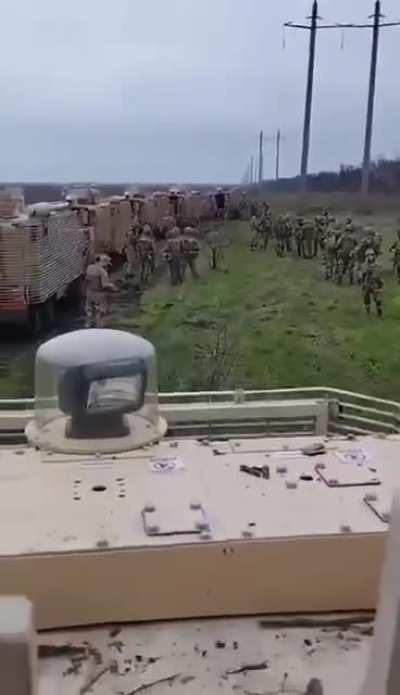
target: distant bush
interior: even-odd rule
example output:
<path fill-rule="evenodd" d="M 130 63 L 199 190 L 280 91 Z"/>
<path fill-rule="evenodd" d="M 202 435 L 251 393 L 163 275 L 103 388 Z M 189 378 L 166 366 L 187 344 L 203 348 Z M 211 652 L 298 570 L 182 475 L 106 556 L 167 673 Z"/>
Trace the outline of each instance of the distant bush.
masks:
<path fill-rule="evenodd" d="M 341 165 L 339 172 L 321 172 L 308 175 L 308 191 L 321 192 L 334 192 L 341 191 L 351 193 L 359 193 L 361 185 L 361 168 L 349 165 Z M 388 195 L 400 195 L 400 158 L 389 160 L 381 158 L 371 164 L 370 192 Z M 267 181 L 264 185 L 266 191 L 293 192 L 300 189 L 300 177 L 294 177 L 275 181 Z"/>

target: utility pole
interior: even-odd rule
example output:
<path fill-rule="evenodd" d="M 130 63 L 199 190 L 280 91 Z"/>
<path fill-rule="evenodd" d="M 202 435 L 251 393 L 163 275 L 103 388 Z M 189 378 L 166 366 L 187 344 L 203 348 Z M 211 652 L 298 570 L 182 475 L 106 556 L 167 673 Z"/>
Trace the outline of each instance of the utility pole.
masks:
<path fill-rule="evenodd" d="M 250 162 L 250 185 L 252 185 L 254 181 L 254 157 L 255 156 L 251 155 Z"/>
<path fill-rule="evenodd" d="M 258 181 L 259 185 L 261 185 L 263 180 L 263 130 L 260 131 L 259 146 L 259 156 Z"/>
<path fill-rule="evenodd" d="M 373 32 L 370 72 L 368 102 L 363 162 L 362 179 L 362 194 L 367 195 L 369 191 L 371 156 L 371 149 L 373 125 L 374 107 L 376 81 L 376 77 L 378 54 L 379 36 L 381 13 L 381 4 L 380 0 L 376 0 L 375 5 Z"/>
<path fill-rule="evenodd" d="M 280 177 L 280 153 L 281 137 L 281 133 L 280 129 L 277 130 L 276 143 L 276 180 L 278 181 Z"/>
<path fill-rule="evenodd" d="M 310 137 L 312 106 L 314 75 L 316 38 L 317 30 L 318 8 L 317 0 L 314 0 L 312 9 L 310 33 L 309 55 L 305 110 L 304 120 L 302 153 L 301 160 L 301 184 L 302 190 L 306 190 L 307 184 L 308 163 L 309 157 Z"/>
<path fill-rule="evenodd" d="M 310 24 L 296 24 L 292 22 L 285 22 L 284 27 L 310 30 L 310 37 L 309 58 L 303 138 L 303 145 L 300 176 L 303 191 L 307 184 L 308 160 L 310 141 L 310 137 L 315 56 L 316 32 L 321 29 L 358 29 L 373 28 L 373 36 L 368 104 L 367 115 L 367 124 L 365 140 L 362 188 L 364 193 L 368 193 L 370 165 L 374 103 L 379 40 L 379 28 L 400 26 L 400 21 L 388 22 L 381 22 L 381 0 L 376 0 L 375 4 L 374 23 L 346 23 L 318 24 L 318 2 L 314 0 Z"/>

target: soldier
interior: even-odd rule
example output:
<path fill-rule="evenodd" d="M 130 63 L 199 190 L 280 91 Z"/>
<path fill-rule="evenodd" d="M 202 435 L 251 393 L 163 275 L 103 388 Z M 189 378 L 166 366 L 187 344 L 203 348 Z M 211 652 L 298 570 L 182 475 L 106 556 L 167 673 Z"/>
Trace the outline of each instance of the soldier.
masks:
<path fill-rule="evenodd" d="M 365 247 L 362 240 L 356 245 L 353 253 L 354 259 L 354 273 L 356 278 L 357 284 L 361 285 L 362 277 L 363 265 L 365 261 Z"/>
<path fill-rule="evenodd" d="M 376 255 L 378 256 L 382 254 L 382 246 L 383 240 L 382 236 L 379 231 L 375 231 L 373 237 L 374 235 L 374 246 Z"/>
<path fill-rule="evenodd" d="M 258 248 L 259 230 L 259 221 L 256 215 L 252 215 L 252 216 L 250 220 L 250 226 L 252 233 L 252 235 L 250 243 L 250 250 L 255 252 Z"/>
<path fill-rule="evenodd" d="M 393 255 L 393 267 L 395 271 L 397 276 L 398 282 L 400 285 L 400 230 L 398 230 L 397 235 L 397 239 L 391 246 L 389 250 Z"/>
<path fill-rule="evenodd" d="M 293 233 L 291 213 L 287 213 L 283 219 L 283 239 L 284 251 L 291 254 L 292 248 L 292 239 Z"/>
<path fill-rule="evenodd" d="M 317 215 L 315 218 L 316 242 L 315 243 L 315 254 L 317 257 L 320 249 L 322 254 L 324 250 L 326 236 L 327 232 L 327 220 L 325 215 Z"/>
<path fill-rule="evenodd" d="M 269 206 L 266 207 L 269 209 L 264 209 L 264 214 L 260 222 L 261 247 L 261 251 L 267 251 L 269 242 L 272 236 L 272 217 L 271 212 Z"/>
<path fill-rule="evenodd" d="M 196 237 L 198 236 L 198 230 L 191 227 L 185 227 L 181 241 L 183 259 L 185 263 L 183 275 L 184 278 L 187 265 L 190 269 L 193 279 L 198 279 L 199 277 L 198 271 L 196 266 L 196 262 L 199 255 L 200 249 L 199 243 Z"/>
<path fill-rule="evenodd" d="M 141 286 L 145 285 L 153 274 L 155 269 L 155 257 L 156 253 L 155 244 L 151 233 L 151 229 L 150 225 L 144 225 L 143 231 L 138 240 L 137 251 L 139 266 L 139 281 Z"/>
<path fill-rule="evenodd" d="M 334 229 L 329 229 L 326 238 L 324 259 L 325 263 L 325 276 L 326 280 L 330 280 L 334 277 L 336 262 L 336 237 Z"/>
<path fill-rule="evenodd" d="M 384 285 L 380 266 L 376 262 L 376 256 L 374 251 L 370 249 L 366 253 L 365 263 L 363 268 L 362 279 L 362 290 L 364 303 L 367 315 L 370 315 L 371 311 L 371 299 L 375 302 L 378 317 L 382 318 L 383 314 L 382 307 L 382 292 Z"/>
<path fill-rule="evenodd" d="M 222 189 L 223 188 L 217 188 L 217 192 L 214 197 L 215 201 L 216 211 L 216 218 L 225 221 L 226 217 L 226 196 Z"/>
<path fill-rule="evenodd" d="M 168 232 L 176 226 L 176 220 L 175 216 L 171 214 L 168 214 L 163 217 L 161 224 L 160 231 L 162 239 L 166 239 L 168 236 Z"/>
<path fill-rule="evenodd" d="M 351 217 L 349 215 L 346 219 L 345 217 L 344 226 L 344 228 L 346 232 L 352 233 L 356 231 L 356 228 Z"/>
<path fill-rule="evenodd" d="M 247 194 L 246 191 L 242 191 L 241 196 L 238 207 L 239 209 L 239 213 L 240 219 L 244 220 L 248 220 L 249 218 L 249 202 L 247 198 Z"/>
<path fill-rule="evenodd" d="M 303 216 L 298 216 L 294 228 L 294 236 L 296 248 L 297 255 L 300 259 L 302 255 L 303 232 L 304 220 Z"/>
<path fill-rule="evenodd" d="M 324 213 L 323 214 L 325 225 L 326 232 L 330 225 L 335 223 L 335 219 L 328 209 L 325 209 Z"/>
<path fill-rule="evenodd" d="M 279 215 L 275 221 L 274 229 L 274 233 L 276 244 L 276 253 L 278 257 L 283 257 L 285 250 L 285 220 L 283 215 Z"/>
<path fill-rule="evenodd" d="M 109 311 L 109 293 L 116 290 L 114 283 L 110 282 L 107 269 L 111 263 L 111 259 L 107 255 L 96 256 L 95 262 L 89 265 L 86 272 L 86 302 L 85 306 L 86 322 L 85 324 L 87 328 L 97 328 L 104 327 L 105 318 Z"/>
<path fill-rule="evenodd" d="M 336 246 L 337 270 L 336 278 L 339 285 L 342 284 L 344 276 L 349 272 L 349 279 L 351 285 L 354 281 L 354 274 L 355 258 L 354 254 L 357 243 L 353 233 L 346 229 L 337 241 Z"/>
<path fill-rule="evenodd" d="M 137 262 L 137 251 L 138 241 L 142 231 L 141 225 L 137 223 L 133 225 L 127 236 L 125 251 L 128 267 L 128 273 L 133 273 Z"/>
<path fill-rule="evenodd" d="M 305 220 L 303 225 L 302 246 L 302 255 L 304 259 L 310 259 L 315 256 L 315 252 L 316 232 L 314 224 L 311 220 Z"/>
<path fill-rule="evenodd" d="M 163 260 L 168 263 L 171 283 L 174 286 L 183 284 L 183 270 L 182 247 L 180 234 L 180 230 L 177 226 L 168 232 L 167 242 L 163 254 Z"/>

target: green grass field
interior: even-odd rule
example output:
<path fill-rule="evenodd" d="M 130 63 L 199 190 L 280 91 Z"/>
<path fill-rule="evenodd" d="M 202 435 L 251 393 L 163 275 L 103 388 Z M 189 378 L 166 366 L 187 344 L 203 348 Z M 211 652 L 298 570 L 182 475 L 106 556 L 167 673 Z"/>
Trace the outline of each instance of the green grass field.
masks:
<path fill-rule="evenodd" d="M 344 213 L 351 209 L 357 222 L 377 227 L 384 235 L 384 319 L 369 318 L 364 314 L 359 287 L 338 286 L 325 281 L 321 261 L 300 261 L 294 258 L 277 258 L 272 248 L 267 255 L 251 253 L 248 247 L 249 227 L 247 223 L 232 223 L 227 231 L 231 244 L 225 254 L 224 271 L 210 272 L 204 251 L 201 261 L 201 281 L 188 281 L 181 288 L 171 288 L 165 277 L 145 294 L 138 310 L 132 295 L 116 299 L 111 326 L 142 334 L 155 344 L 158 355 L 160 389 L 164 391 L 233 388 L 266 388 L 322 385 L 343 388 L 400 401 L 400 289 L 395 280 L 387 251 L 399 222 L 400 202 L 384 199 L 369 201 L 341 195 L 327 198 L 315 196 L 308 200 L 278 195 L 272 202 L 274 210 L 295 210 L 309 213 L 319 211 L 328 203 L 334 212 Z M 0 349 L 0 397 L 30 396 L 33 392 L 33 363 L 35 344 L 7 344 Z"/>
<path fill-rule="evenodd" d="M 337 387 L 400 400 L 400 289 L 395 281 L 388 257 L 384 258 L 385 271 L 384 320 L 365 316 L 358 287 L 338 286 L 324 280 L 321 262 L 277 257 L 271 248 L 268 254 L 251 253 L 248 248 L 249 230 L 245 223 L 231 224 L 229 232 L 231 245 L 226 254 L 225 264 L 227 272 L 210 273 L 203 261 L 201 281 L 189 281 L 181 289 L 172 288 L 163 283 L 146 294 L 140 314 L 130 318 L 127 308 L 119 314 L 116 324 L 122 328 L 136 331 L 155 343 L 159 358 L 160 389 L 165 390 L 186 390 L 236 388 L 266 388 L 322 385 Z M 387 216 L 380 221 L 379 227 L 384 234 L 386 249 L 394 235 L 395 219 Z"/>

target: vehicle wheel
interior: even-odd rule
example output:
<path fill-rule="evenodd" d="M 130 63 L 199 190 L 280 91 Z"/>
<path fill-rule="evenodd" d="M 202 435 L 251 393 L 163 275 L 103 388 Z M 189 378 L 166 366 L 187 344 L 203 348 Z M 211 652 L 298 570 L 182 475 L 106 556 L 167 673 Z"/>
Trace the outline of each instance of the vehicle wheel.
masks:
<path fill-rule="evenodd" d="M 68 290 L 67 295 L 68 301 L 74 306 L 79 306 L 84 298 L 84 293 L 83 278 L 77 278 L 71 285 Z"/>
<path fill-rule="evenodd" d="M 56 304 L 55 297 L 50 297 L 40 308 L 42 327 L 50 328 L 54 326 L 55 321 L 56 311 Z"/>
<path fill-rule="evenodd" d="M 35 335 L 39 335 L 44 328 L 43 313 L 43 306 L 38 306 L 31 308 L 29 318 L 29 329 L 31 334 Z"/>

